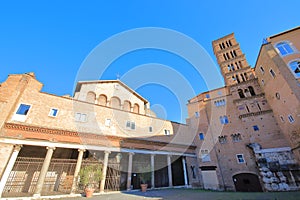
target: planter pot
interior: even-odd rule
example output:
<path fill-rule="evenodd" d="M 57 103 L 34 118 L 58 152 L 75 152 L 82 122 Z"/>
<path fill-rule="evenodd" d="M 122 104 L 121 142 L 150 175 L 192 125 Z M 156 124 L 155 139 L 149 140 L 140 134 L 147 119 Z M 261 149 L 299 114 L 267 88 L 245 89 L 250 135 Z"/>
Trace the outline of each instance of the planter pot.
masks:
<path fill-rule="evenodd" d="M 146 192 L 147 190 L 148 184 L 141 184 L 141 190 L 142 192 Z"/>
<path fill-rule="evenodd" d="M 85 196 L 88 198 L 93 196 L 94 189 L 88 188 L 86 188 L 85 191 Z"/>

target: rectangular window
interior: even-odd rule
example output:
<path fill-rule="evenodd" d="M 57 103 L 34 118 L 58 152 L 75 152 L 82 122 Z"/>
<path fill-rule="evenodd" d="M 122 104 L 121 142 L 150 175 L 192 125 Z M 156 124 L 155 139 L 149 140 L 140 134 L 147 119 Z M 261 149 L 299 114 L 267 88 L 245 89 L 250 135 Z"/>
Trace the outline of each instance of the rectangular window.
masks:
<path fill-rule="evenodd" d="M 205 95 L 206 98 L 210 98 L 210 95 L 208 94 Z"/>
<path fill-rule="evenodd" d="M 82 122 L 86 122 L 87 120 L 87 115 L 82 113 L 76 113 L 75 116 L 75 121 Z"/>
<path fill-rule="evenodd" d="M 134 130 L 135 130 L 135 122 L 131 122 L 131 129 Z"/>
<path fill-rule="evenodd" d="M 254 125 L 253 128 L 254 131 L 258 131 L 259 129 L 260 128 L 256 125 Z"/>
<path fill-rule="evenodd" d="M 51 108 L 49 114 L 49 116 L 54 117 L 56 117 L 58 113 L 58 109 L 54 108 Z"/>
<path fill-rule="evenodd" d="M 243 155 L 244 154 L 237 154 L 236 156 L 238 164 L 239 163 L 245 163 L 245 161 Z"/>
<path fill-rule="evenodd" d="M 111 119 L 106 119 L 105 122 L 105 126 L 109 127 L 111 124 Z"/>
<path fill-rule="evenodd" d="M 12 120 L 15 121 L 25 122 L 25 121 L 27 118 L 28 113 L 31 107 L 30 105 L 24 104 L 20 104 L 16 112 L 12 117 Z"/>
<path fill-rule="evenodd" d="M 197 118 L 201 117 L 200 116 L 199 112 L 195 112 L 195 117 Z"/>
<path fill-rule="evenodd" d="M 275 71 L 274 73 L 273 69 L 269 69 L 271 70 L 269 71 L 272 77 L 275 78 L 276 76 Z"/>
<path fill-rule="evenodd" d="M 129 129 L 135 130 L 135 122 L 127 121 L 126 124 L 126 128 Z"/>
<path fill-rule="evenodd" d="M 21 115 L 27 115 L 28 112 L 31 106 L 26 104 L 20 104 L 20 105 L 16 113 L 16 114 Z"/>
<path fill-rule="evenodd" d="M 226 116 L 220 116 L 220 123 L 223 124 L 228 124 L 229 122 L 228 117 Z"/>
<path fill-rule="evenodd" d="M 165 129 L 164 131 L 165 135 L 170 135 L 170 130 Z"/>
<path fill-rule="evenodd" d="M 128 121 L 126 123 L 126 128 L 130 128 L 131 127 L 131 123 L 132 122 Z"/>
<path fill-rule="evenodd" d="M 152 133 L 153 129 L 150 125 L 149 130 L 150 133 L 151 131 Z"/>
<path fill-rule="evenodd" d="M 292 115 L 288 115 L 288 119 L 290 123 L 293 123 L 295 121 Z"/>
<path fill-rule="evenodd" d="M 203 133 L 199 133 L 199 138 L 200 140 L 204 140 L 204 134 Z"/>
<path fill-rule="evenodd" d="M 202 162 L 210 162 L 211 160 L 209 153 L 209 150 L 205 149 L 201 149 L 201 156 Z"/>

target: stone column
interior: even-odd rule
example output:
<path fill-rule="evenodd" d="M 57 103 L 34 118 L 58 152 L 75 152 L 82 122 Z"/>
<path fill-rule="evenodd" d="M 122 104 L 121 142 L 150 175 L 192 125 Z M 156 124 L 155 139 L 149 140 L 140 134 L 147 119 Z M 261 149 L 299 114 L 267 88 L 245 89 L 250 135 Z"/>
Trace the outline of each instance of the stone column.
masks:
<path fill-rule="evenodd" d="M 36 187 L 34 193 L 33 197 L 40 197 L 42 189 L 47 172 L 50 164 L 53 153 L 55 149 L 55 147 L 47 147 L 48 150 L 47 151 L 46 156 L 41 169 L 38 179 Z"/>
<path fill-rule="evenodd" d="M 74 194 L 76 191 L 78 181 L 78 177 L 82 162 L 83 157 L 83 153 L 86 151 L 83 149 L 78 149 L 79 152 L 76 165 L 75 169 L 74 176 L 71 189 L 71 194 Z"/>
<path fill-rule="evenodd" d="M 152 154 L 151 155 L 151 187 L 152 189 L 155 188 L 155 164 L 154 166 L 155 162 L 154 164 L 155 158 L 154 160 L 155 157 L 154 156 L 156 155 Z"/>
<path fill-rule="evenodd" d="M 22 146 L 20 145 L 15 145 L 11 156 L 10 157 L 10 158 L 4 172 L 3 173 L 0 184 L 0 198 L 2 195 L 2 193 L 4 189 L 6 183 L 10 173 L 12 170 L 16 160 L 19 153 L 19 150 L 20 152 Z"/>
<path fill-rule="evenodd" d="M 172 187 L 173 186 L 172 181 L 172 175 L 171 160 L 171 155 L 167 155 L 167 159 L 168 171 L 169 185 L 169 187 Z"/>
<path fill-rule="evenodd" d="M 104 154 L 104 161 L 102 171 L 102 178 L 100 184 L 100 193 L 103 193 L 104 191 L 106 177 L 108 162 L 108 158 L 110 153 L 109 151 L 105 151 Z"/>
<path fill-rule="evenodd" d="M 188 179 L 187 175 L 186 162 L 185 157 L 182 157 L 182 161 L 184 176 L 184 181 L 186 188 L 188 185 Z"/>
<path fill-rule="evenodd" d="M 128 167 L 127 183 L 127 190 L 131 190 L 131 185 L 132 169 L 132 165 L 133 157 L 134 153 L 130 152 L 129 154 Z"/>

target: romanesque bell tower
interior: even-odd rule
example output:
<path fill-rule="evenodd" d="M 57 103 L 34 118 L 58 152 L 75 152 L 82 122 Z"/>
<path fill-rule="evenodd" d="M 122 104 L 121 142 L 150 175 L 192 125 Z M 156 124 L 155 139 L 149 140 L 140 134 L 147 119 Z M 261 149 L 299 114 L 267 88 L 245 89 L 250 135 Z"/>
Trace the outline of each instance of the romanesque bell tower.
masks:
<path fill-rule="evenodd" d="M 253 72 L 248 63 L 242 51 L 241 51 L 239 43 L 237 43 L 233 33 L 217 40 L 213 41 L 213 47 L 214 53 L 217 59 L 217 61 L 221 69 L 222 74 L 225 80 L 225 82 L 226 86 L 230 86 L 235 85 L 239 83 L 247 81 L 254 78 Z"/>

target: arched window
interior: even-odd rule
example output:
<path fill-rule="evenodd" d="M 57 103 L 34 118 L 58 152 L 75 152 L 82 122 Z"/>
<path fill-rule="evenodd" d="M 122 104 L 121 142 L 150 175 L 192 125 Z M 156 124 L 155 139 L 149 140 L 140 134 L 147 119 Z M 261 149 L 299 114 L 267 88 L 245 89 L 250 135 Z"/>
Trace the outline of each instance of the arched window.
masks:
<path fill-rule="evenodd" d="M 96 98 L 96 94 L 93 92 L 88 92 L 86 97 L 86 101 L 90 103 L 95 103 Z"/>
<path fill-rule="evenodd" d="M 248 88 L 251 95 L 251 96 L 255 96 L 255 92 L 252 86 L 249 86 Z"/>
<path fill-rule="evenodd" d="M 131 103 L 130 102 L 126 100 L 125 102 L 124 100 L 123 109 L 123 110 L 127 111 L 131 111 Z"/>
<path fill-rule="evenodd" d="M 292 61 L 289 65 L 290 68 L 293 73 L 296 77 L 296 78 L 300 78 L 300 60 L 295 60 L 297 61 Z"/>
<path fill-rule="evenodd" d="M 294 52 L 292 48 L 288 42 L 281 42 L 277 44 L 276 43 L 276 47 L 279 51 L 282 56 L 284 56 L 290 54 Z"/>
<path fill-rule="evenodd" d="M 139 105 L 135 103 L 133 109 L 134 114 L 135 113 L 139 113 Z"/>
<path fill-rule="evenodd" d="M 121 102 L 119 98 L 117 97 L 112 97 L 110 100 L 110 107 L 120 109 L 120 102 Z"/>
<path fill-rule="evenodd" d="M 238 89 L 238 93 L 240 97 L 241 98 L 245 98 L 245 96 L 242 89 Z"/>
<path fill-rule="evenodd" d="M 101 94 L 99 97 L 98 102 L 99 105 L 106 106 L 107 104 L 107 97 L 105 95 Z"/>

